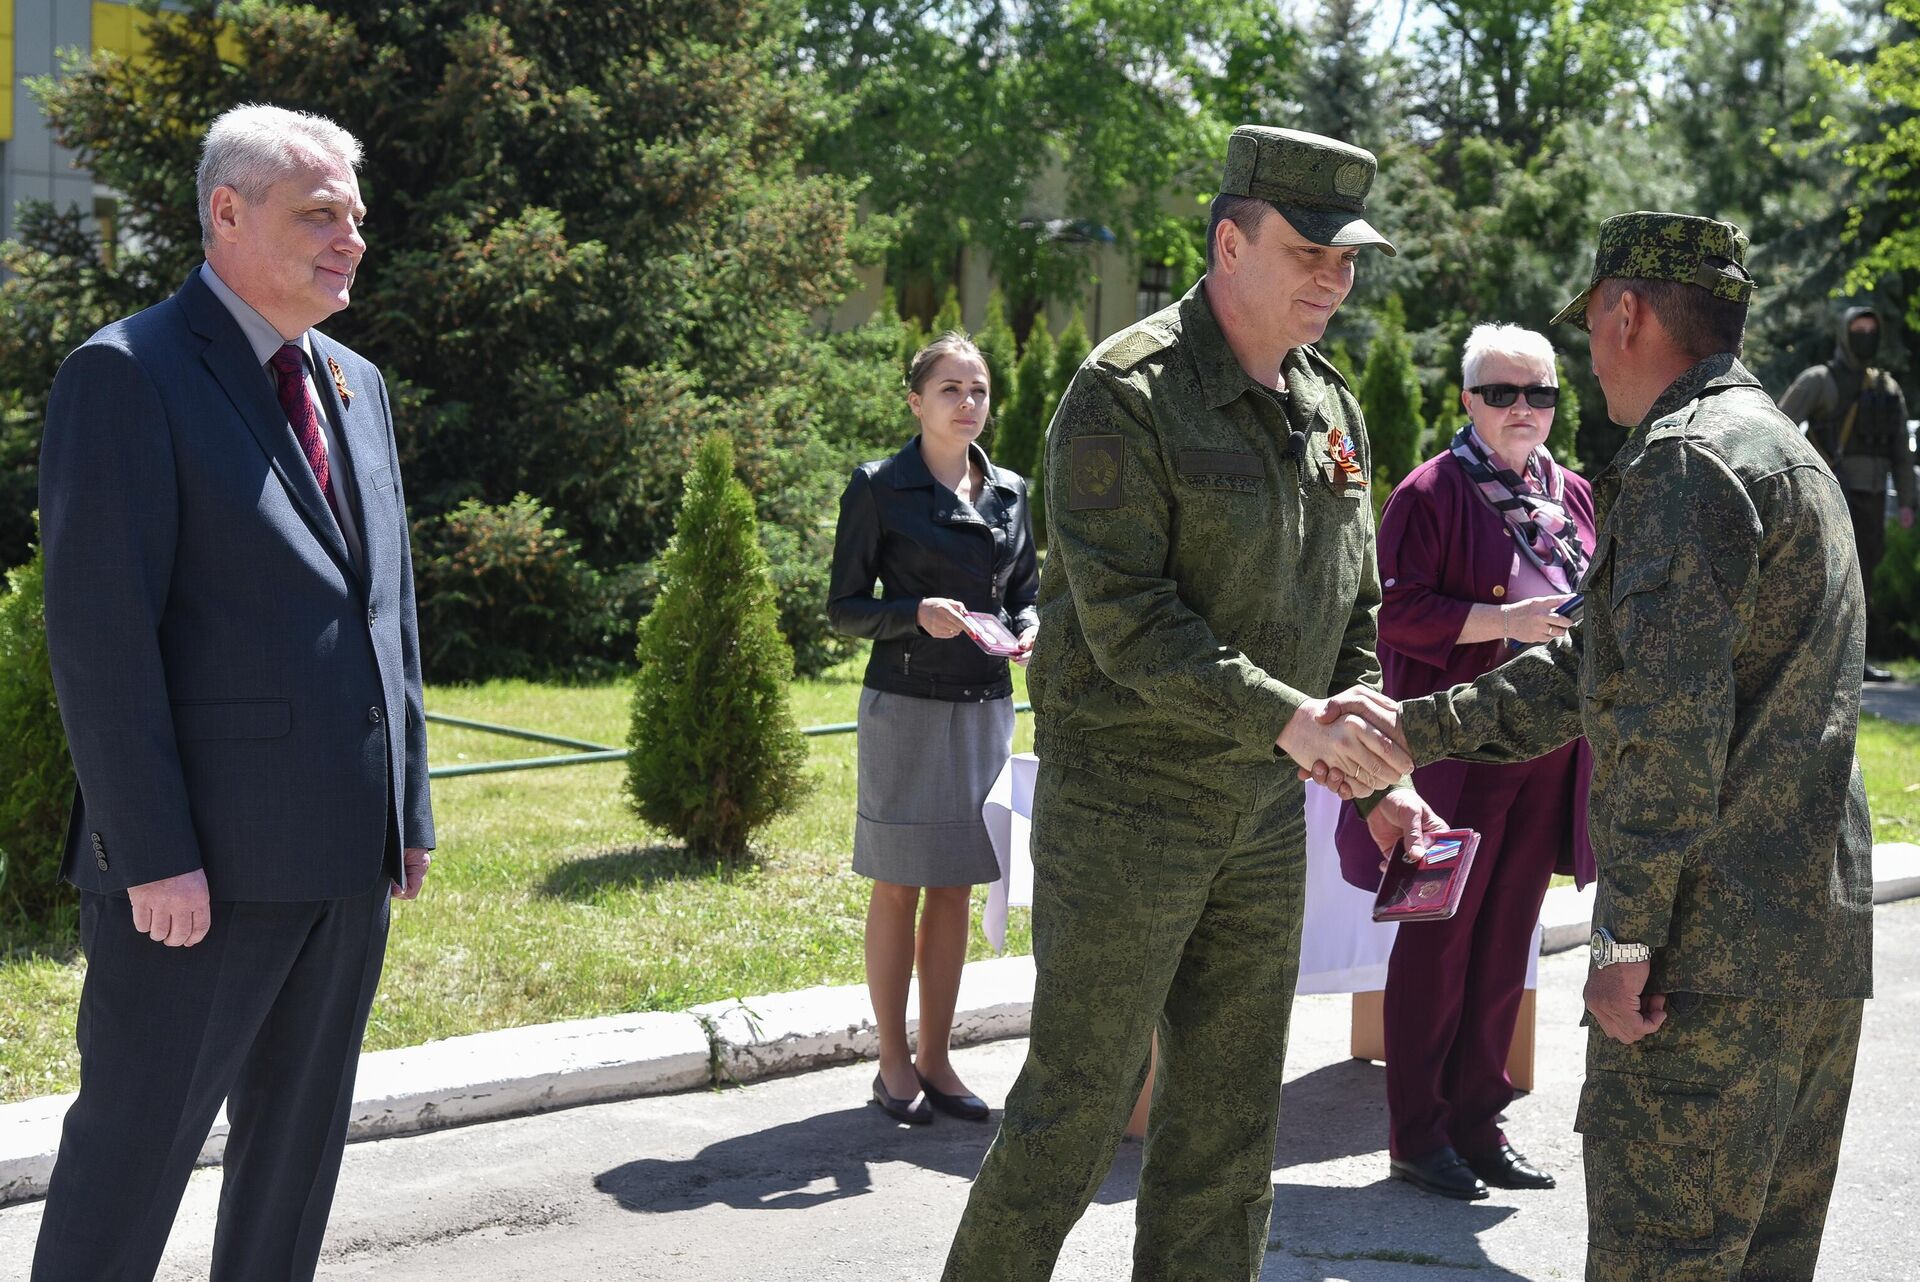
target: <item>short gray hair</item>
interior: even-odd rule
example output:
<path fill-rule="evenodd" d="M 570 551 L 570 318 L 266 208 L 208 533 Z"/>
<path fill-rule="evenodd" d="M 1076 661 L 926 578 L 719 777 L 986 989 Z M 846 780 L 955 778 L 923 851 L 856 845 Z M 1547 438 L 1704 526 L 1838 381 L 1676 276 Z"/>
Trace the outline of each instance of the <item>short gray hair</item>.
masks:
<path fill-rule="evenodd" d="M 1543 334 L 1512 324 L 1481 323 L 1472 330 L 1465 345 L 1462 363 L 1463 387 L 1469 388 L 1480 385 L 1479 373 L 1486 359 L 1492 356 L 1538 359 L 1543 362 L 1557 385 L 1557 364 L 1555 351 L 1549 339 Z"/>
<path fill-rule="evenodd" d="M 214 244 L 209 201 L 216 187 L 229 186 L 248 202 L 258 202 L 277 181 L 318 154 L 357 169 L 364 155 L 360 142 L 345 129 L 323 116 L 261 104 L 246 104 L 229 109 L 214 120 L 205 137 L 196 177 L 203 250 Z"/>

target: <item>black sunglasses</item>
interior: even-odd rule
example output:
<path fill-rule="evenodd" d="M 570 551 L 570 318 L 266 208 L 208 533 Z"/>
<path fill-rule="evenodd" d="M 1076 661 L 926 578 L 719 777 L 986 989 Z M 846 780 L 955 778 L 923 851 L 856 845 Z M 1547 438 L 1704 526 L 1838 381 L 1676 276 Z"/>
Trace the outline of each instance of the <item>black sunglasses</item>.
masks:
<path fill-rule="evenodd" d="M 1471 387 L 1468 391 L 1479 396 L 1491 407 L 1502 408 L 1512 405 L 1520 395 L 1524 394 L 1528 404 L 1533 408 L 1542 409 L 1554 408 L 1557 404 L 1559 390 L 1556 386 L 1536 385 L 1524 387 L 1506 383 L 1495 383 Z"/>

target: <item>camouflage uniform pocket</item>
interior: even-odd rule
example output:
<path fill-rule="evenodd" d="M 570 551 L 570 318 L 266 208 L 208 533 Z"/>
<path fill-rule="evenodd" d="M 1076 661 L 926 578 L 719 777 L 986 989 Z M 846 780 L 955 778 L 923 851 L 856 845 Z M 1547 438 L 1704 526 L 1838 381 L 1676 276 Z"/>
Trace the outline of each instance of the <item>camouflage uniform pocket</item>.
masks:
<path fill-rule="evenodd" d="M 1574 1127 L 1586 1140 L 1590 1229 L 1596 1245 L 1609 1249 L 1629 1248 L 1635 1239 L 1656 1238 L 1669 1246 L 1705 1248 L 1712 1243 L 1715 1225 L 1713 1186 L 1720 1131 L 1719 1088 L 1710 1085 L 1667 1080 L 1630 1073 L 1602 1070 L 1588 1073 Z"/>

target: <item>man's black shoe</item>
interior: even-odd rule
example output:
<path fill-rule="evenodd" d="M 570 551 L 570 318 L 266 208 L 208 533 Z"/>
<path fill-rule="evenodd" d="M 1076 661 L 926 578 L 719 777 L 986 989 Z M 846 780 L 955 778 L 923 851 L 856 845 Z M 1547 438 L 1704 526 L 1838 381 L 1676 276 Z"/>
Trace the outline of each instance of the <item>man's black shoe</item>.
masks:
<path fill-rule="evenodd" d="M 1390 1174 L 1428 1192 L 1454 1199 L 1468 1201 L 1483 1200 L 1489 1196 L 1489 1189 L 1450 1145 L 1416 1160 L 1390 1159 Z"/>
<path fill-rule="evenodd" d="M 1863 681 L 1867 683 L 1887 683 L 1895 680 L 1895 674 L 1887 670 L 1876 666 L 1870 663 L 1865 663 L 1863 674 Z"/>
<path fill-rule="evenodd" d="M 1497 1151 L 1475 1155 L 1467 1159 L 1468 1167 L 1488 1186 L 1506 1189 L 1552 1189 L 1557 1183 L 1554 1176 L 1537 1168 L 1509 1144 L 1503 1143 Z"/>

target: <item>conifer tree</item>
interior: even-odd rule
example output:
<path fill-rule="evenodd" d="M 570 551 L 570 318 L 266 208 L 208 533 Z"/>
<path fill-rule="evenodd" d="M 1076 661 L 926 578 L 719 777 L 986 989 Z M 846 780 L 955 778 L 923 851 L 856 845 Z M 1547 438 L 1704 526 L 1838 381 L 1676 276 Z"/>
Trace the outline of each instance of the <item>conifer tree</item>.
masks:
<path fill-rule="evenodd" d="M 948 332 L 957 331 L 964 332 L 961 305 L 956 285 L 949 285 L 941 306 L 935 316 L 929 332 L 930 336 L 936 338 Z"/>
<path fill-rule="evenodd" d="M 1053 358 L 1050 396 L 1043 410 L 1042 421 L 1049 425 L 1060 400 L 1092 348 L 1082 314 L 1077 309 L 1056 346 Z M 1044 543 L 1046 536 L 1045 516 L 1046 432 L 1044 427 L 1029 488 L 1033 523 L 1037 539 Z"/>
<path fill-rule="evenodd" d="M 1327 359 L 1344 378 L 1350 390 L 1358 391 L 1359 377 L 1347 344 L 1344 339 L 1336 339 L 1327 345 L 1323 353 Z"/>
<path fill-rule="evenodd" d="M 0 724 L 7 728 L 0 736 L 0 919 L 35 934 L 60 933 L 54 919 L 72 908 L 59 876 L 65 820 L 73 794 L 74 776 L 56 702 L 44 630 L 43 559 L 37 548 L 30 562 L 8 574 L 0 599 Z"/>
<path fill-rule="evenodd" d="M 812 785 L 803 773 L 808 753 L 792 717 L 788 693 L 794 658 L 778 627 L 777 607 L 750 495 L 734 474 L 732 439 L 717 431 L 702 440 L 689 473 L 675 532 L 662 558 L 660 595 L 638 630 L 638 661 L 629 744 L 628 796 L 639 818 L 685 841 L 694 856 L 736 865 L 750 861 L 750 836 L 801 799 Z"/>
<path fill-rule="evenodd" d="M 989 295 L 984 323 L 973 338 L 987 364 L 992 411 L 980 439 L 981 446 L 991 455 L 995 453 L 998 428 L 1003 419 L 1003 410 L 1012 403 L 1017 393 L 1017 339 L 1006 317 L 1004 299 L 1000 290 L 994 288 Z"/>
<path fill-rule="evenodd" d="M 1383 310 L 1382 323 L 1371 345 L 1358 394 L 1373 455 L 1377 483 L 1389 491 L 1416 466 L 1426 427 L 1421 410 L 1421 389 L 1406 330 L 1404 308 L 1398 295 L 1389 295 Z"/>
<path fill-rule="evenodd" d="M 1555 462 L 1572 471 L 1580 471 L 1581 465 L 1578 453 L 1578 431 L 1581 408 L 1576 386 L 1566 378 L 1565 369 L 1557 369 L 1560 395 L 1546 446 Z"/>
<path fill-rule="evenodd" d="M 1029 478 L 1035 475 L 1044 439 L 1052 393 L 1054 344 L 1043 315 L 1036 317 L 1018 363 L 1014 395 L 997 413 L 1001 426 L 996 452 L 996 461 Z"/>

